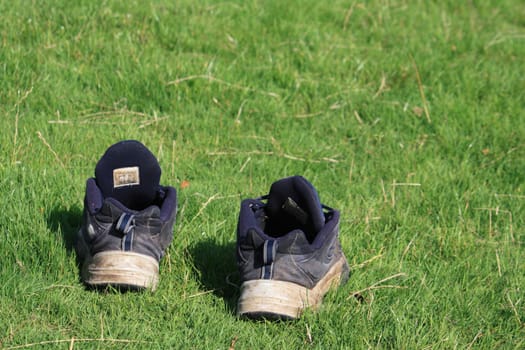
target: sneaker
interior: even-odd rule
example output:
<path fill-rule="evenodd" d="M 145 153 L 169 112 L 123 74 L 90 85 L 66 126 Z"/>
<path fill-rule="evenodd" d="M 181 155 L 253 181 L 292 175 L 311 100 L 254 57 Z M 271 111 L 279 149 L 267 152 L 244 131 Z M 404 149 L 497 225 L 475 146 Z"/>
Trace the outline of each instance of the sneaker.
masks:
<path fill-rule="evenodd" d="M 78 234 L 75 248 L 81 265 L 81 279 L 88 286 L 98 288 L 110 286 L 120 289 L 156 289 L 159 278 L 159 262 L 173 238 L 173 226 L 175 221 L 177 204 L 177 193 L 173 187 L 159 185 L 161 170 L 156 157 L 139 141 L 128 140 L 116 143 L 107 150 L 96 166 L 95 177 L 87 180 L 83 214 L 82 226 Z"/>
<path fill-rule="evenodd" d="M 250 318 L 295 319 L 307 308 L 317 309 L 321 304 L 323 298 L 330 288 L 338 286 L 348 280 L 349 268 L 338 238 L 340 212 L 322 205 L 315 189 L 306 179 L 298 175 L 282 179 L 272 184 L 268 195 L 255 199 L 246 199 L 241 204 L 237 235 L 237 259 L 242 284 L 238 304 L 238 315 Z"/>

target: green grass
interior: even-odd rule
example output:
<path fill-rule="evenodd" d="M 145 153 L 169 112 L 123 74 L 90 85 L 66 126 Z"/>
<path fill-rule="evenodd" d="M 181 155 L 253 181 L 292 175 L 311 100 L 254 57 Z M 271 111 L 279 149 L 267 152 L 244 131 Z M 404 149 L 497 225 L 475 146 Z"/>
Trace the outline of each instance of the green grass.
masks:
<path fill-rule="evenodd" d="M 517 0 L 475 2 L 373 1 L 369 2 L 296 0 L 288 1 L 40 1 L 0 1 L 0 208 L 0 348 L 150 348 L 251 349 L 267 348 L 520 349 L 525 348 L 525 112 L 525 5 Z M 235 317 L 238 277 L 235 262 L 235 231 L 240 199 L 265 194 L 274 180 L 301 173 L 317 187 L 323 202 L 342 211 L 341 242 L 354 272 L 347 285 L 326 296 L 323 309 L 290 323 L 246 322 Z M 79 281 L 72 238 L 79 227 L 85 183 L 106 147 L 121 139 L 139 139 L 157 155 L 163 169 L 162 181 L 179 189 L 179 208 L 174 241 L 161 265 L 161 282 L 156 293 L 98 293 L 85 290 Z M 181 181 L 189 181 L 190 186 L 181 190 Z"/>

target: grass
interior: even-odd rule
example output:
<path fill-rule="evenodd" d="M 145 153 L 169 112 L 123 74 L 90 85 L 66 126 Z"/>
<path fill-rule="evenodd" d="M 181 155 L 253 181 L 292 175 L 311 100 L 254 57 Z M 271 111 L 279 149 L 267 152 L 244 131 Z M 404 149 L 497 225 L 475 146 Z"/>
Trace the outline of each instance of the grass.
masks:
<path fill-rule="evenodd" d="M 525 262 L 524 233 L 525 179 L 525 81 L 522 74 L 525 54 L 525 6 L 517 0 L 475 2 L 371 1 L 228 1 L 50 1 L 39 3 L 27 1 L 0 2 L 0 145 L 0 252 L 0 348 L 152 348 L 239 349 L 274 348 L 517 349 L 525 347 Z M 342 211 L 341 242 L 354 271 L 347 285 L 326 296 L 323 309 L 290 323 L 248 322 L 235 318 L 238 277 L 235 262 L 235 234 L 239 199 L 265 194 L 274 180 L 301 173 L 317 187 L 323 202 Z M 121 139 L 139 139 L 156 154 L 163 169 L 162 182 L 179 188 L 179 208 L 174 241 L 161 265 L 161 282 L 156 293 L 98 293 L 85 290 L 79 281 L 72 238 L 79 227 L 85 183 L 106 147 Z"/>

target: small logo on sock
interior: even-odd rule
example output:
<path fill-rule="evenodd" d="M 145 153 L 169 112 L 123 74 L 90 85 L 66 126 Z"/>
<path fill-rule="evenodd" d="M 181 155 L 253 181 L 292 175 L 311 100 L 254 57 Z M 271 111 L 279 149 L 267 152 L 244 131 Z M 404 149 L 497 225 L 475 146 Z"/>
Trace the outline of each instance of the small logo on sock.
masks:
<path fill-rule="evenodd" d="M 127 167 L 125 168 L 119 168 L 113 170 L 113 180 L 114 188 L 125 186 L 140 185 L 139 167 Z"/>

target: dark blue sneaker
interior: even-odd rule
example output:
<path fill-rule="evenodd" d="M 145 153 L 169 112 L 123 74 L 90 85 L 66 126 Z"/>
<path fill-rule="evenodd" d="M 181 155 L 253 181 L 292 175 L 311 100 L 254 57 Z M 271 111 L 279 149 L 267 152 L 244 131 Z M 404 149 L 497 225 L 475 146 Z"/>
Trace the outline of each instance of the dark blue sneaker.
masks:
<path fill-rule="evenodd" d="M 305 308 L 318 308 L 329 289 L 340 285 L 348 280 L 349 268 L 338 238 L 340 211 L 323 206 L 314 187 L 304 177 L 294 176 L 280 180 L 272 184 L 268 195 L 255 199 L 246 199 L 241 204 L 237 236 L 237 259 L 242 283 L 238 305 L 238 315 L 252 318 L 293 319 L 298 317 Z"/>
<path fill-rule="evenodd" d="M 92 287 L 112 286 L 121 289 L 156 289 L 159 277 L 159 262 L 173 238 L 173 226 L 176 218 L 177 194 L 173 187 L 159 185 L 161 170 L 156 158 L 144 145 L 137 141 L 128 140 L 116 143 L 107 150 L 96 166 L 95 177 L 87 180 L 82 225 L 77 237 L 76 247 L 77 255 L 82 263 L 81 276 L 84 283 Z"/>

